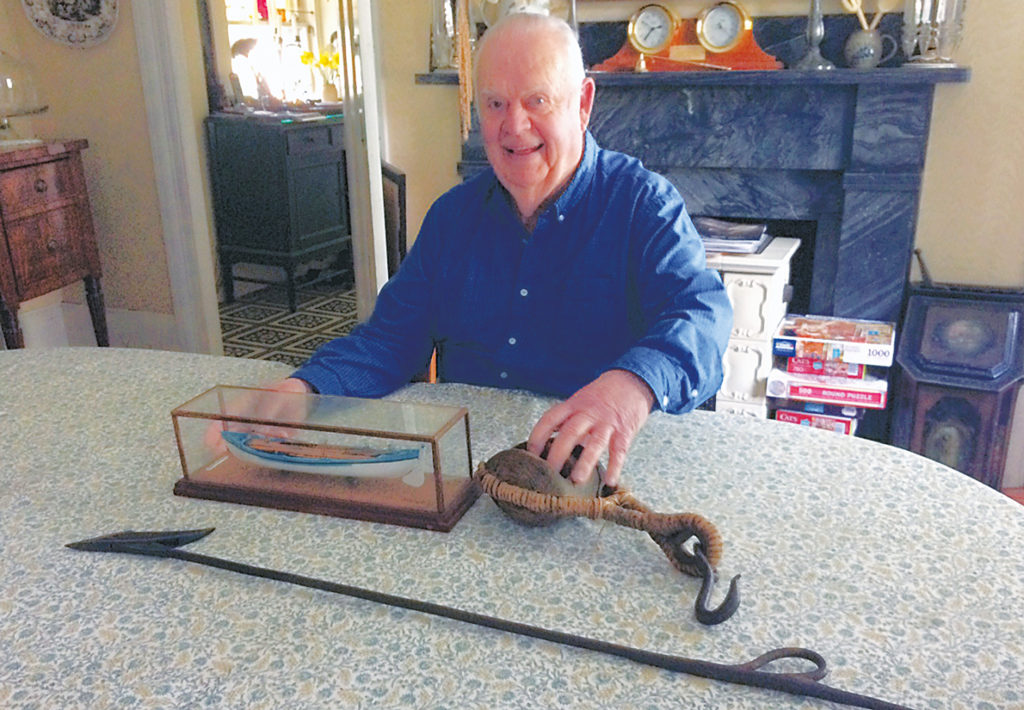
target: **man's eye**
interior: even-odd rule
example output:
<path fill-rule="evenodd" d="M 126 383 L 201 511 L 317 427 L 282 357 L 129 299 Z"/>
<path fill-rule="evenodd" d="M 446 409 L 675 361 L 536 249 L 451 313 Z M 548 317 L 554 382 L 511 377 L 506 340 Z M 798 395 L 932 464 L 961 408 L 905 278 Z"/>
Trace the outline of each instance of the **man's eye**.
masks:
<path fill-rule="evenodd" d="M 536 109 L 541 109 L 546 107 L 549 103 L 546 96 L 535 96 L 530 98 L 529 103 L 530 106 Z"/>
<path fill-rule="evenodd" d="M 494 99 L 490 99 L 486 104 L 489 109 L 494 110 L 501 110 L 504 105 L 502 101 Z"/>

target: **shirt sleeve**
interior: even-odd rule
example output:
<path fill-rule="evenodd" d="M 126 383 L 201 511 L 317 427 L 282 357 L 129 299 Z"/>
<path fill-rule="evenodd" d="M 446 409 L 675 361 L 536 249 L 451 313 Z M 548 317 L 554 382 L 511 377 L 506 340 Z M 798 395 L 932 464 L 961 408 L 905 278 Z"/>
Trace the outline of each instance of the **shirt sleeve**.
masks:
<path fill-rule="evenodd" d="M 660 178 L 642 189 L 635 208 L 630 250 L 632 282 L 630 286 L 636 305 L 641 337 L 611 367 L 631 371 L 646 382 L 654 394 L 657 407 L 669 413 L 681 413 L 692 410 L 717 392 L 723 380 L 722 359 L 732 326 L 732 308 L 718 273 L 707 267 L 704 247 L 686 211 L 682 197 L 668 181 Z"/>
<path fill-rule="evenodd" d="M 431 273 L 437 266 L 441 229 L 436 204 L 427 215 L 417 238 L 397 272 L 380 291 L 372 314 L 366 323 L 356 326 L 349 335 L 338 338 L 320 347 L 307 362 L 292 375 L 306 381 L 320 393 L 364 397 L 379 397 L 390 393 L 407 383 L 426 368 L 433 348 L 434 300 Z"/>

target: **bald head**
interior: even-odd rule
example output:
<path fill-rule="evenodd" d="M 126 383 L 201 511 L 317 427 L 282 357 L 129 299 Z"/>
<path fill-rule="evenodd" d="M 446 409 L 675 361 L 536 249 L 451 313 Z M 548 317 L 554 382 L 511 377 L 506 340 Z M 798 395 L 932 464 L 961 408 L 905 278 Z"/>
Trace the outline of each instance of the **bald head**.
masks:
<path fill-rule="evenodd" d="M 535 40 L 543 36 L 552 54 L 551 59 L 560 62 L 570 85 L 577 86 L 581 85 L 586 75 L 584 62 L 576 33 L 569 24 L 557 17 L 531 12 L 520 12 L 504 16 L 493 26 L 486 31 L 476 47 L 473 86 L 478 87 L 479 70 L 481 62 L 489 60 L 488 54 L 515 52 L 523 47 L 527 39 Z M 479 95 L 475 98 L 479 107 Z"/>
<path fill-rule="evenodd" d="M 571 178 L 583 154 L 586 131 L 592 109 L 595 89 L 593 80 L 586 76 L 580 49 L 573 31 L 564 21 L 544 15 L 521 13 L 505 17 L 486 32 L 477 52 L 475 90 L 477 108 L 485 151 L 497 178 L 513 197 L 527 227 L 540 206 L 558 194 Z"/>

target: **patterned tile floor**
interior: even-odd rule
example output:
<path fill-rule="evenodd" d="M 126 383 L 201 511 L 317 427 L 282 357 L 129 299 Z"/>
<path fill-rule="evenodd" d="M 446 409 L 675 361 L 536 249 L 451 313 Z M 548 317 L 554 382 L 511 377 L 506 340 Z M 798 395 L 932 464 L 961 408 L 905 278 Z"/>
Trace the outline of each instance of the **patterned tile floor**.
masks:
<path fill-rule="evenodd" d="M 239 297 L 234 303 L 219 305 L 225 355 L 236 357 L 279 361 L 295 366 L 301 365 L 318 346 L 334 338 L 347 334 L 356 323 L 355 292 L 326 284 L 298 288 L 298 309 L 294 314 L 288 311 L 286 291 L 283 286 L 268 286 Z"/>

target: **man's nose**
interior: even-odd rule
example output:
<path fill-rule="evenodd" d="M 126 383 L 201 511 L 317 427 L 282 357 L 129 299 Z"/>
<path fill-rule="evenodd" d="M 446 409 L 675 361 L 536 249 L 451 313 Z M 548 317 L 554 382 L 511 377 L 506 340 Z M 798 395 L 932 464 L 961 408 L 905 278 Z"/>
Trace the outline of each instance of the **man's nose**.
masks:
<path fill-rule="evenodd" d="M 523 106 L 517 103 L 511 103 L 506 118 L 506 130 L 513 133 L 520 133 L 529 130 L 531 123 L 529 115 Z"/>

